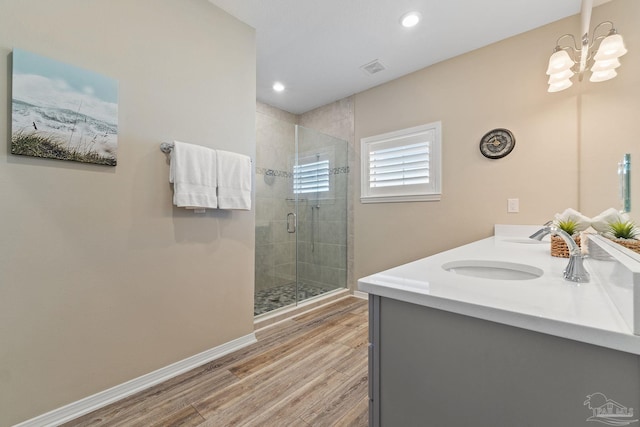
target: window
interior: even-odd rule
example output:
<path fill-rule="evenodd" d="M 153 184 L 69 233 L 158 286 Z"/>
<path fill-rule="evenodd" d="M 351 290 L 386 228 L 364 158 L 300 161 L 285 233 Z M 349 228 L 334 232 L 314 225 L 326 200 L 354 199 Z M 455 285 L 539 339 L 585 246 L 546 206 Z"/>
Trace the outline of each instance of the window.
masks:
<path fill-rule="evenodd" d="M 301 159 L 301 164 L 293 166 L 293 190 L 294 194 L 316 193 L 324 192 L 328 192 L 330 188 L 329 179 L 329 159 L 319 160 L 314 157 L 312 162 L 309 158 Z"/>
<path fill-rule="evenodd" d="M 420 201 L 436 201 L 441 199 L 441 122 L 435 122 L 429 124 L 361 139 L 361 169 L 362 173 L 361 186 L 361 203 L 389 202 Z"/>

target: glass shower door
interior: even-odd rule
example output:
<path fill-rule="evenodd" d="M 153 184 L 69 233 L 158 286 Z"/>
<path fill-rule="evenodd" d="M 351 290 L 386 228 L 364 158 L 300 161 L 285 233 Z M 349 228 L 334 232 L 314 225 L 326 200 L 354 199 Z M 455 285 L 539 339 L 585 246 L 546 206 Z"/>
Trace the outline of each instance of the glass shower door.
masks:
<path fill-rule="evenodd" d="M 296 127 L 297 153 L 293 176 L 293 190 L 296 200 L 298 228 L 296 235 L 296 251 L 297 303 L 332 291 L 346 287 L 347 268 L 347 193 L 348 173 L 347 142 L 301 126 Z"/>

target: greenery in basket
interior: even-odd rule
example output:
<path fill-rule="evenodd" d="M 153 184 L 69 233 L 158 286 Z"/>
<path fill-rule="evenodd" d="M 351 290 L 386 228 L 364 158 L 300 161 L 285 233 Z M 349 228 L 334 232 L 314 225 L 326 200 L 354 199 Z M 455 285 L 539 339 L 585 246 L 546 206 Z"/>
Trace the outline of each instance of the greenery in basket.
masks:
<path fill-rule="evenodd" d="M 609 231 L 615 238 L 624 239 L 635 239 L 638 235 L 638 230 L 635 224 L 631 221 L 616 221 L 609 224 Z"/>
<path fill-rule="evenodd" d="M 570 219 L 563 219 L 557 221 L 557 227 L 564 231 L 571 236 L 573 236 L 577 231 L 578 226 L 578 222 L 574 220 Z"/>

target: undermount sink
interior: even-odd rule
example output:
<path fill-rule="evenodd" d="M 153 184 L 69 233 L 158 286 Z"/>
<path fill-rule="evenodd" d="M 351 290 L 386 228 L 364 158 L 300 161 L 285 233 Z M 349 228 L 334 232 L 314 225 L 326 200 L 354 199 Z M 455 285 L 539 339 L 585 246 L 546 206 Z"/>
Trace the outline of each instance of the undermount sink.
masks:
<path fill-rule="evenodd" d="M 460 260 L 446 263 L 442 265 L 443 269 L 449 272 L 461 275 L 470 276 L 478 278 L 504 280 L 531 280 L 542 276 L 544 272 L 539 268 L 529 265 L 503 261 L 483 260 Z"/>

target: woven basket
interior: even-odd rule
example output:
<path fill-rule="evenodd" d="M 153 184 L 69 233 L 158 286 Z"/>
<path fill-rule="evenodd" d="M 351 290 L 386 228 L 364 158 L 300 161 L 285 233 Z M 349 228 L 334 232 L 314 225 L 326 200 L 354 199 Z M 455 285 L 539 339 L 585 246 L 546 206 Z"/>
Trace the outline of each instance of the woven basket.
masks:
<path fill-rule="evenodd" d="M 569 248 L 563 239 L 559 236 L 553 235 L 551 238 L 551 256 L 565 258 L 569 258 L 570 254 Z M 580 235 L 572 237 L 579 247 L 580 245 Z"/>
<path fill-rule="evenodd" d="M 640 240 L 632 239 L 613 238 L 609 240 L 611 240 L 614 242 L 619 244 L 637 253 L 640 253 Z"/>

